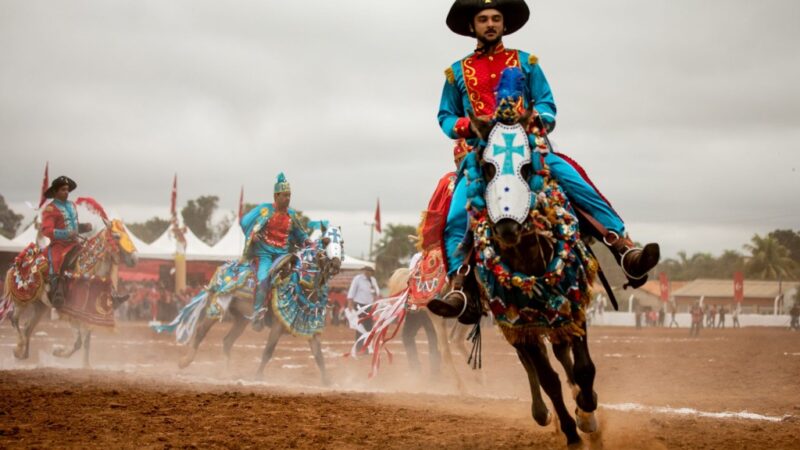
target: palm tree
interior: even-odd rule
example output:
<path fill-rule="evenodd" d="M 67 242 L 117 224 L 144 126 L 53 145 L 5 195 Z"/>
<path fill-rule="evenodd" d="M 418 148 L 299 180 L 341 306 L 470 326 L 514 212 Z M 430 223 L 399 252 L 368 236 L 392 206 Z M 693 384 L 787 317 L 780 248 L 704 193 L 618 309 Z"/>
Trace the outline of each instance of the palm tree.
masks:
<path fill-rule="evenodd" d="M 748 276 L 761 279 L 790 279 L 794 277 L 794 273 L 796 269 L 796 265 L 789 255 L 789 251 L 783 246 L 773 237 L 762 237 L 756 234 L 753 237 L 750 244 L 745 244 L 744 249 L 748 251 L 751 255 L 745 266 Z"/>
<path fill-rule="evenodd" d="M 410 225 L 403 225 L 389 224 L 383 231 L 383 235 L 381 239 L 377 244 L 375 249 L 376 263 L 376 274 L 379 281 L 386 280 L 394 270 L 407 264 L 410 258 L 416 251 L 415 244 L 408 237 L 416 234 L 416 228 Z"/>

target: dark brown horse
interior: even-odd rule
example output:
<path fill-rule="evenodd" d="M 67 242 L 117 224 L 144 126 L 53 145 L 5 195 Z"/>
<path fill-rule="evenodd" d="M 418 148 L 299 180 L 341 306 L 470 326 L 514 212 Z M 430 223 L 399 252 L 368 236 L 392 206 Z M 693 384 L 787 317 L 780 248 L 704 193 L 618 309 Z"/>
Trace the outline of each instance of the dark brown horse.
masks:
<path fill-rule="evenodd" d="M 534 210 L 543 202 L 540 192 L 524 192 L 524 187 L 530 187 L 532 176 L 548 176 L 543 157 L 528 148 L 526 132 L 517 123 L 528 123 L 530 116 L 524 115 L 498 131 L 495 124 L 472 116 L 473 127 L 488 145 L 477 150 L 480 176 L 487 187 L 484 194 L 487 212 L 485 234 L 475 234 L 476 245 L 485 240 L 479 250 L 488 263 L 501 261 L 507 272 L 517 277 L 514 285 L 518 291 L 525 282 L 522 278 L 536 280 L 528 293 L 531 303 L 544 301 L 542 292 L 554 292 L 547 283 L 542 281 L 553 274 L 553 259 L 560 256 L 556 238 L 558 231 L 543 225 L 553 224 L 555 214 L 542 214 L 535 227 L 529 225 Z M 599 429 L 594 414 L 597 407 L 597 396 L 593 388 L 595 368 L 589 353 L 585 320 L 581 308 L 573 303 L 572 319 L 561 330 L 549 330 L 532 326 L 527 328 L 501 327 L 507 339 L 514 347 L 528 375 L 532 397 L 532 416 L 539 425 L 550 423 L 551 416 L 542 398 L 540 386 L 550 398 L 569 446 L 578 446 L 582 442 L 577 429 L 590 434 Z M 553 346 L 554 354 L 564 367 L 576 404 L 575 419 L 570 413 L 564 401 L 560 379 L 550 363 L 545 339 L 549 336 Z M 491 308 L 495 315 L 507 313 L 503 306 L 496 312 L 493 304 L 509 305 L 508 298 L 496 298 L 485 278 L 476 275 L 467 281 L 481 286 L 483 309 Z M 586 274 L 592 269 L 582 266 L 577 272 L 584 275 L 582 298 L 588 298 L 588 284 Z M 582 245 L 576 232 L 574 245 L 578 247 Z M 558 211 L 568 215 L 568 207 Z M 514 208 L 521 209 L 514 217 Z M 585 259 L 590 267 L 593 260 Z M 520 312 L 525 313 L 527 308 L 520 308 Z"/>

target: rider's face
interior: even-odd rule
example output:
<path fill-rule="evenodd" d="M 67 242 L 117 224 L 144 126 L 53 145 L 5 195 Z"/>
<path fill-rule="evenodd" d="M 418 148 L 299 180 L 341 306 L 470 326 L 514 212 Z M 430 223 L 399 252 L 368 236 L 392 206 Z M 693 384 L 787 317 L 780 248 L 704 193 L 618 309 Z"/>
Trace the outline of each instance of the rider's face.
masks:
<path fill-rule="evenodd" d="M 476 37 L 481 44 L 488 46 L 497 44 L 502 38 L 504 27 L 504 22 L 502 13 L 495 9 L 485 9 L 479 13 L 474 17 L 472 27 Z"/>
<path fill-rule="evenodd" d="M 57 189 L 54 195 L 55 198 L 61 201 L 66 201 L 70 193 L 68 185 L 63 185 Z"/>
<path fill-rule="evenodd" d="M 287 209 L 289 206 L 291 198 L 291 192 L 283 192 L 274 194 L 274 199 L 276 208 L 281 209 Z"/>

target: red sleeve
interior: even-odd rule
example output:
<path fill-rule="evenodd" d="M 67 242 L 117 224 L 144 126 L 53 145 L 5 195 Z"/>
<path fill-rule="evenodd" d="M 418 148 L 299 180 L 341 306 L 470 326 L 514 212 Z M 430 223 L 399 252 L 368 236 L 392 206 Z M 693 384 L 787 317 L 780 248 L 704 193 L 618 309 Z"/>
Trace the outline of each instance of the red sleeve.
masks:
<path fill-rule="evenodd" d="M 59 220 L 61 217 L 61 215 L 57 208 L 49 204 L 44 210 L 42 214 L 42 218 L 41 231 L 44 236 L 48 237 L 51 241 L 55 239 L 54 233 L 57 228 L 59 228 Z"/>
<path fill-rule="evenodd" d="M 464 138 L 468 138 L 473 137 L 473 133 L 470 124 L 470 119 L 466 117 L 462 117 L 457 120 L 454 128 L 454 132 L 460 137 Z"/>

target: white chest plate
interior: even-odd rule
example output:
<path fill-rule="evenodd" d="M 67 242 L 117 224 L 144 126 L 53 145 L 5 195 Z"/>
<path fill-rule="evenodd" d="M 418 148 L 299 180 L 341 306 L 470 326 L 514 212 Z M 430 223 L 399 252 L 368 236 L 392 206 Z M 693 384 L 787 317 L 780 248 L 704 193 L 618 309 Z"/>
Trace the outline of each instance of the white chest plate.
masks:
<path fill-rule="evenodd" d="M 496 169 L 494 178 L 488 182 L 485 196 L 490 220 L 495 223 L 504 218 L 511 219 L 521 224 L 526 218 L 529 213 L 532 194 L 529 185 L 522 176 L 521 170 L 524 164 L 531 162 L 531 151 L 526 133 L 522 125 L 518 124 L 511 126 L 499 123 L 494 126 L 489 136 L 488 143 L 483 154 L 484 162 L 493 164 Z"/>

